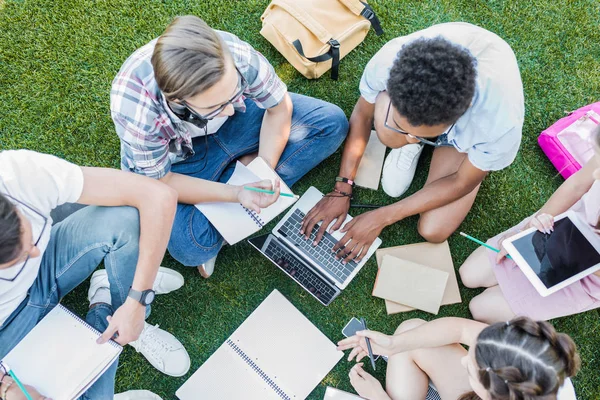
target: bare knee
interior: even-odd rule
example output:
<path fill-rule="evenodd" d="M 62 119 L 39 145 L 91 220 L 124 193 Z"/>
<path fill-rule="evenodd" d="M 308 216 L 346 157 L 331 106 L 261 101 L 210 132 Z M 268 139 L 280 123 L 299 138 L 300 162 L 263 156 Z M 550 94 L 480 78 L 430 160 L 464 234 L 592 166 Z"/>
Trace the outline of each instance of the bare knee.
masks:
<path fill-rule="evenodd" d="M 418 224 L 418 232 L 427 242 L 434 243 L 441 243 L 448 239 L 448 238 L 454 231 L 449 231 L 440 224 L 432 222 L 424 221 L 422 216 Z"/>
<path fill-rule="evenodd" d="M 470 288 L 476 288 L 480 287 L 480 283 L 475 273 L 472 272 L 473 265 L 469 264 L 467 260 L 459 269 L 459 274 L 462 282 L 465 287 Z"/>
<path fill-rule="evenodd" d="M 494 317 L 494 309 L 490 307 L 489 302 L 485 300 L 487 296 L 485 292 L 484 292 L 479 295 L 474 297 L 469 304 L 469 309 L 474 320 L 490 324 L 498 322 L 498 318 Z"/>
<path fill-rule="evenodd" d="M 394 334 L 398 334 L 415 328 L 427 322 L 427 321 L 417 318 L 413 318 L 415 319 L 410 319 L 402 322 L 395 331 Z"/>

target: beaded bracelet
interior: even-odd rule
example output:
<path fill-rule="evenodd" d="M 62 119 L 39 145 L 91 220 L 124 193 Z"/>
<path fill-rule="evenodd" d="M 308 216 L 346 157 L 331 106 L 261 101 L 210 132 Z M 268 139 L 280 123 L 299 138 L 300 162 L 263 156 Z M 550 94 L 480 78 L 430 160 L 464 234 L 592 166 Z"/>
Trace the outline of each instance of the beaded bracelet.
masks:
<path fill-rule="evenodd" d="M 343 177 L 338 176 L 338 177 L 335 178 L 336 183 L 337 182 L 341 182 L 346 183 L 352 186 L 353 187 L 355 186 L 355 182 L 353 180 Z"/>

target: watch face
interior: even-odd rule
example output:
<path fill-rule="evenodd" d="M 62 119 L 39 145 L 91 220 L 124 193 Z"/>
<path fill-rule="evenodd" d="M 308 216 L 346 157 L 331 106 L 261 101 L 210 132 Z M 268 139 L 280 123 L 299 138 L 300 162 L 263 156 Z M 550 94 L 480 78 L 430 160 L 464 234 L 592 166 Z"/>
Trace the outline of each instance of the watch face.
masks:
<path fill-rule="evenodd" d="M 147 305 L 151 304 L 154 300 L 155 296 L 155 292 L 153 291 L 148 291 L 144 299 L 145 304 Z"/>

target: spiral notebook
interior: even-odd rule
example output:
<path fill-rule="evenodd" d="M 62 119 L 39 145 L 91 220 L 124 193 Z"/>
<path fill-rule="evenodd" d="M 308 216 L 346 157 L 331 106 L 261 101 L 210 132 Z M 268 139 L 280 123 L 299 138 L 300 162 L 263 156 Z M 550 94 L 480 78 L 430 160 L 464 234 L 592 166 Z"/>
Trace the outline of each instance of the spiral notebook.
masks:
<path fill-rule="evenodd" d="M 271 221 L 293 204 L 296 198 L 280 197 L 277 202 L 264 209 L 258 214 L 252 211 L 238 203 L 204 203 L 195 205 L 208 219 L 231 246 L 257 232 L 265 225 Z M 257 157 L 247 166 L 237 162 L 234 172 L 226 184 L 235 185 L 243 185 L 266 179 L 273 181 L 278 177 L 275 171 L 261 158 Z M 292 193 L 287 185 L 281 180 L 281 193 Z"/>
<path fill-rule="evenodd" d="M 177 397 L 182 400 L 210 399 L 279 400 L 297 400 L 306 398 L 343 356 L 343 352 L 336 350 L 336 346 L 279 292 L 275 289 L 261 304 L 195 373 L 185 383 L 176 393 Z"/>
<path fill-rule="evenodd" d="M 117 359 L 123 348 L 113 340 L 101 345 L 95 343 L 100 333 L 62 305 L 58 305 L 44 317 L 1 362 L 10 368 L 23 383 L 34 387 L 43 395 L 54 400 L 70 400 L 80 397 L 106 370 Z"/>

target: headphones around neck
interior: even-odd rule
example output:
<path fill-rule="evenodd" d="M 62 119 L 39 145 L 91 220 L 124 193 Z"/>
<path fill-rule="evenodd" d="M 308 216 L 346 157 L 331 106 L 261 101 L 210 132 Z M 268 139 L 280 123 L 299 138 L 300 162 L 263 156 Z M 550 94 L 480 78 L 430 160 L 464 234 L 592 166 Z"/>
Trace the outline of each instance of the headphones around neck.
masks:
<path fill-rule="evenodd" d="M 169 100 L 168 104 L 172 111 L 182 120 L 190 123 L 194 125 L 200 129 L 205 129 L 208 123 L 208 120 L 204 118 L 197 113 L 193 111 L 185 104 L 175 103 Z"/>

